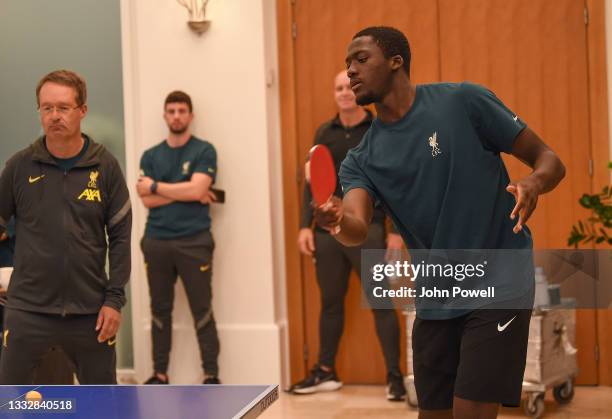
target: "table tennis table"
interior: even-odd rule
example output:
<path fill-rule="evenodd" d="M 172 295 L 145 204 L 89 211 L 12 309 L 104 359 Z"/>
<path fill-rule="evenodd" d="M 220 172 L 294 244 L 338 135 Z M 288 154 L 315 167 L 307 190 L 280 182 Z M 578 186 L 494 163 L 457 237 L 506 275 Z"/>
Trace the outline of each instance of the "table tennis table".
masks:
<path fill-rule="evenodd" d="M 67 418 L 106 419 L 110 418 L 125 419 L 189 419 L 193 418 L 218 419 L 251 419 L 257 417 L 278 398 L 278 385 L 201 385 L 195 386 L 165 385 L 65 386 L 44 386 L 0 386 L 0 417 L 17 418 Z M 26 395 L 31 389 L 41 394 L 42 399 L 37 405 L 30 399 L 26 401 Z"/>

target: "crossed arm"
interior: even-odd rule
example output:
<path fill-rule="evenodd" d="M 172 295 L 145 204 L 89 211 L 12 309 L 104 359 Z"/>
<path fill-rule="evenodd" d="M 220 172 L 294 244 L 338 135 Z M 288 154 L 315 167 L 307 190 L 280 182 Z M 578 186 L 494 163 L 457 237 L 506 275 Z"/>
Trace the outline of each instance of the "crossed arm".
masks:
<path fill-rule="evenodd" d="M 191 180 L 177 183 L 157 182 L 157 189 L 155 194 L 151 193 L 152 178 L 145 176 L 141 177 L 137 184 L 137 191 L 145 207 L 149 208 L 153 208 L 169 204 L 176 201 L 185 202 L 190 202 L 199 201 L 205 203 L 210 203 L 210 193 L 209 189 L 212 183 L 212 177 L 203 173 L 196 172 L 192 175 Z"/>

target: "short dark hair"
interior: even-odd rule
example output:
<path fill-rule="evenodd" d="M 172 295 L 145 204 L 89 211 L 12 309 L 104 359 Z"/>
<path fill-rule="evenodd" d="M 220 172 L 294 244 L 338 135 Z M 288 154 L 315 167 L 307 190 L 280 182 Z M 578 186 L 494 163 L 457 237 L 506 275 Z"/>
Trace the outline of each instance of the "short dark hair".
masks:
<path fill-rule="evenodd" d="M 85 80 L 78 74 L 69 70 L 56 70 L 46 75 L 39 81 L 36 89 L 37 105 L 40 106 L 40 101 L 39 99 L 40 91 L 43 85 L 48 82 L 54 83 L 70 87 L 74 89 L 76 93 L 76 98 L 77 106 L 81 106 L 85 104 L 87 100 L 87 89 Z"/>
<path fill-rule="evenodd" d="M 390 58 L 396 55 L 400 55 L 403 59 L 403 68 L 410 77 L 410 70 L 411 54 L 409 42 L 405 35 L 400 31 L 392 27 L 382 26 L 372 26 L 359 31 L 353 38 L 353 39 L 364 36 L 370 36 L 381 49 L 386 59 Z"/>
<path fill-rule="evenodd" d="M 177 91 L 170 92 L 167 96 L 164 103 L 164 109 L 170 103 L 183 103 L 187 104 L 190 113 L 194 112 L 191 99 L 189 95 L 182 91 Z"/>

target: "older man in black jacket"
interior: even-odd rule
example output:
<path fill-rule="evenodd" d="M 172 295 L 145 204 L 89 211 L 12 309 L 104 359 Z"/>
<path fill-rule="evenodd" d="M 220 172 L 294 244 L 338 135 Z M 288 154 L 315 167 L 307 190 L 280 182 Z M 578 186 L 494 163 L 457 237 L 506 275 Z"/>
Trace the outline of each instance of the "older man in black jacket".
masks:
<path fill-rule="evenodd" d="M 15 265 L 9 288 L 2 341 L 3 349 L 0 365 L 0 384 L 30 384 L 36 364 L 52 346 L 60 346 L 76 366 L 77 377 L 82 384 L 116 384 L 115 338 L 121 319 L 121 309 L 125 302 L 124 288 L 130 274 L 131 207 L 127 187 L 116 159 L 103 147 L 81 132 L 80 124 L 87 112 L 85 81 L 72 71 L 60 70 L 48 74 L 39 82 L 36 93 L 44 136 L 9 159 L 0 178 L 0 234 L 4 231 L 11 216 L 15 215 L 17 240 L 15 252 Z M 110 260 L 110 276 L 106 275 L 105 267 L 107 252 Z"/>

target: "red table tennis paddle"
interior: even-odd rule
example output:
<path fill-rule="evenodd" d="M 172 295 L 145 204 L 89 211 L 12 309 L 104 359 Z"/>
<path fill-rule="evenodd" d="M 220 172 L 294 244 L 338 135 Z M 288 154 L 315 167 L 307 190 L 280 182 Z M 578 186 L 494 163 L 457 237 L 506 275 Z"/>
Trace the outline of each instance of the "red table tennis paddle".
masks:
<path fill-rule="evenodd" d="M 328 148 L 324 145 L 316 145 L 309 151 L 309 156 L 310 186 L 313 198 L 317 206 L 320 206 L 327 202 L 336 190 L 336 172 L 332 156 Z"/>

